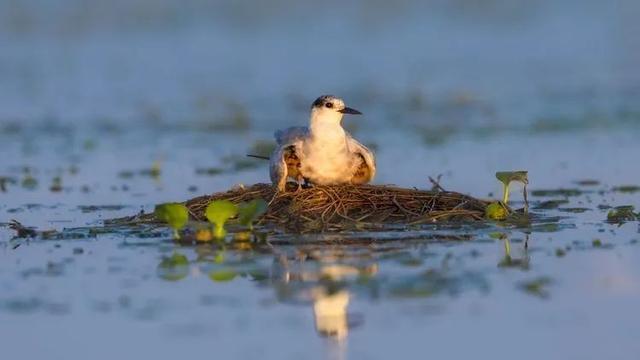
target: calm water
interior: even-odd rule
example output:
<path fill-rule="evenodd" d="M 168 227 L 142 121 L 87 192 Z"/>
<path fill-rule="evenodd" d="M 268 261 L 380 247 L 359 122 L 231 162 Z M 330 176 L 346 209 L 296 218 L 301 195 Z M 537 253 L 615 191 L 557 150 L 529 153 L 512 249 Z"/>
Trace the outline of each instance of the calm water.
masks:
<path fill-rule="evenodd" d="M 0 224 L 13 219 L 39 230 L 58 230 L 54 239 L 17 239 L 6 226 L 0 227 L 0 342 L 4 354 L 22 359 L 174 357 L 379 359 L 416 356 L 506 358 L 635 359 L 640 350 L 636 309 L 640 293 L 640 233 L 639 223 L 607 224 L 608 207 L 632 205 L 640 209 L 640 192 L 615 190 L 622 185 L 640 185 L 640 76 L 635 68 L 640 58 L 636 3 L 545 2 L 404 1 L 392 7 L 383 2 L 313 5 L 276 1 L 270 5 L 156 1 L 117 1 L 107 4 L 67 0 L 55 5 L 35 0 L 0 3 L 0 155 Z M 154 205 L 268 180 L 266 164 L 244 158 L 245 153 L 263 151 L 276 127 L 305 124 L 309 102 L 325 91 L 338 94 L 365 116 L 345 118 L 345 126 L 377 151 L 379 174 L 375 183 L 428 188 L 428 177 L 442 175 L 441 184 L 447 189 L 487 198 L 500 196 L 495 171 L 529 170 L 532 209 L 542 219 L 527 227 L 488 224 L 460 227 L 439 226 L 384 233 L 274 237 L 269 245 L 243 244 L 184 246 L 173 243 L 168 229 L 102 229 L 102 220 L 152 210 Z M 517 185 L 513 197 L 517 207 L 522 201 Z"/>

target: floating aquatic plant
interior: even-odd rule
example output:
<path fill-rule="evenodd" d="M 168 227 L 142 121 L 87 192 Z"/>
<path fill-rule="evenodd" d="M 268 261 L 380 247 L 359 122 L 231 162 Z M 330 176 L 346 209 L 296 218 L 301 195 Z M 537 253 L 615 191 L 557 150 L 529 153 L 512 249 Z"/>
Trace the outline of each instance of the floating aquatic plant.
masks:
<path fill-rule="evenodd" d="M 619 206 L 609 211 L 607 215 L 607 222 L 617 224 L 621 224 L 628 221 L 635 221 L 639 219 L 640 215 L 635 213 L 634 212 L 634 206 Z"/>
<path fill-rule="evenodd" d="M 52 183 L 52 184 L 49 189 L 52 192 L 59 192 L 63 190 L 61 177 L 57 176 L 53 178 Z"/>
<path fill-rule="evenodd" d="M 164 203 L 156 206 L 154 212 L 156 218 L 167 223 L 174 231 L 174 235 L 175 239 L 180 239 L 179 230 L 183 228 L 187 224 L 189 217 L 188 210 L 183 204 L 175 203 Z"/>
<path fill-rule="evenodd" d="M 561 196 L 570 197 L 575 196 L 579 196 L 585 193 L 585 191 L 575 188 L 559 188 L 557 189 L 541 189 L 532 191 L 532 195 L 536 197 Z"/>
<path fill-rule="evenodd" d="M 625 193 L 633 193 L 640 192 L 640 186 L 634 185 L 620 185 L 622 186 L 617 186 L 612 189 L 612 191 L 616 192 Z"/>
<path fill-rule="evenodd" d="M 21 182 L 21 186 L 25 189 L 30 190 L 32 190 L 36 188 L 38 184 L 38 181 L 32 176 L 31 171 L 28 167 L 24 169 L 24 176 Z"/>
<path fill-rule="evenodd" d="M 254 222 L 267 211 L 267 204 L 262 198 L 258 198 L 248 202 L 240 204 L 238 208 L 238 219 L 240 224 L 246 226 L 251 230 L 253 230 L 253 222 Z"/>
<path fill-rule="evenodd" d="M 225 237 L 226 233 L 224 226 L 227 221 L 238 214 L 238 208 L 235 204 L 230 201 L 226 200 L 218 200 L 210 203 L 207 207 L 205 211 L 205 215 L 208 220 L 215 225 L 214 234 L 215 239 L 222 239 Z"/>
<path fill-rule="evenodd" d="M 528 294 L 544 299 L 548 298 L 550 295 L 548 288 L 553 282 L 551 278 L 546 276 L 541 276 L 536 278 L 519 283 L 519 288 Z"/>
<path fill-rule="evenodd" d="M 510 183 L 514 181 L 521 182 L 524 186 L 523 194 L 525 202 L 525 211 L 528 207 L 527 194 L 526 188 L 528 184 L 528 171 L 506 171 L 504 172 L 497 172 L 495 175 L 498 180 L 503 183 L 503 197 L 502 201 L 504 204 L 508 204 L 509 196 L 509 187 Z"/>
<path fill-rule="evenodd" d="M 493 202 L 486 207 L 485 212 L 485 217 L 491 220 L 505 220 L 508 216 L 508 210 L 504 204 L 500 202 Z"/>

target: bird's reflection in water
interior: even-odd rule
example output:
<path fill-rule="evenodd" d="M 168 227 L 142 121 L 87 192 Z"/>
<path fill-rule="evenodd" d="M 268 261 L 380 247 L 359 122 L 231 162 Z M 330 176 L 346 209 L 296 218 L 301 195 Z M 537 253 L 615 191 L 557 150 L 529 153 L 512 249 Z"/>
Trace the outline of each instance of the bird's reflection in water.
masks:
<path fill-rule="evenodd" d="M 378 265 L 370 260 L 363 262 L 361 257 L 358 264 L 352 264 L 338 263 L 338 261 L 353 261 L 352 254 L 347 255 L 341 250 L 320 250 L 297 252 L 294 259 L 281 257 L 274 262 L 275 273 L 280 273 L 281 283 L 277 285 L 281 300 L 287 301 L 311 303 L 313 310 L 316 331 L 320 336 L 325 337 L 341 342 L 346 340 L 350 328 L 360 323 L 356 317 L 350 317 L 348 307 L 353 294 L 349 289 L 349 285 L 364 277 L 372 277 L 378 272 Z"/>
<path fill-rule="evenodd" d="M 338 340 L 342 340 L 346 338 L 348 334 L 348 324 L 347 311 L 350 299 L 350 295 L 348 291 L 343 290 L 333 294 L 327 293 L 325 289 L 319 288 L 314 293 L 314 298 L 313 308 L 316 331 L 322 336 L 334 338 Z"/>
<path fill-rule="evenodd" d="M 326 339 L 329 358 L 345 358 L 347 341 L 350 332 L 363 322 L 363 314 L 353 313 L 353 299 L 393 301 L 400 299 L 415 300 L 428 298 L 435 302 L 439 296 L 456 296 L 463 291 L 476 290 L 483 294 L 488 292 L 490 287 L 482 272 L 474 271 L 464 265 L 479 258 L 466 251 L 458 251 L 455 256 L 450 247 L 436 246 L 422 239 L 400 241 L 345 243 L 326 242 L 320 243 L 276 244 L 245 242 L 240 246 L 236 243 L 205 244 L 192 247 L 175 247 L 171 256 L 165 250 L 162 262 L 158 266 L 158 276 L 169 281 L 178 281 L 196 274 L 206 274 L 213 282 L 250 281 L 259 287 L 273 293 L 273 300 L 280 303 L 306 306 L 315 318 L 309 325 L 319 336 Z M 382 264 L 388 273 L 380 274 Z M 458 242 L 466 238 L 453 237 Z M 450 240 L 437 238 L 438 241 Z"/>

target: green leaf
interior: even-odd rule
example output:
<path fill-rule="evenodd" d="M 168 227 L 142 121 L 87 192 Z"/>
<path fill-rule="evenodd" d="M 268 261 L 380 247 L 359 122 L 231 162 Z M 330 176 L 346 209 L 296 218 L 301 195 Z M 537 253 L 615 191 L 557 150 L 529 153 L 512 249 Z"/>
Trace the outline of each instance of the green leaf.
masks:
<path fill-rule="evenodd" d="M 524 194 L 526 203 L 526 186 L 528 183 L 528 171 L 505 171 L 503 172 L 496 172 L 495 177 L 503 183 L 503 187 L 504 191 L 503 196 L 503 203 L 506 204 L 508 203 L 509 195 L 509 184 L 513 181 L 517 181 L 523 183 L 525 186 L 525 192 Z"/>
<path fill-rule="evenodd" d="M 621 224 L 628 221 L 636 221 L 640 216 L 640 214 L 634 214 L 634 206 L 618 206 L 608 212 L 607 217 L 607 222 L 617 224 Z"/>
<path fill-rule="evenodd" d="M 156 206 L 154 212 L 155 216 L 160 220 L 166 222 L 169 226 L 175 230 L 176 238 L 179 238 L 177 231 L 183 228 L 187 224 L 189 217 L 188 210 L 185 205 L 177 203 L 165 203 Z"/>
<path fill-rule="evenodd" d="M 239 223 L 252 229 L 253 229 L 253 222 L 267 211 L 267 204 L 262 198 L 258 198 L 242 204 L 238 207 Z"/>
<path fill-rule="evenodd" d="M 219 239 L 225 238 L 226 232 L 224 226 L 227 220 L 237 215 L 238 213 L 238 207 L 230 201 L 226 200 L 218 200 L 210 203 L 206 208 L 205 215 L 208 220 L 215 225 L 215 231 L 214 236 Z"/>
<path fill-rule="evenodd" d="M 506 208 L 502 203 L 498 202 L 495 202 L 488 205 L 485 210 L 485 217 L 491 220 L 504 220 L 508 217 L 508 212 Z"/>
<path fill-rule="evenodd" d="M 222 269 L 220 270 L 215 270 L 210 272 L 209 274 L 209 278 L 214 281 L 217 282 L 227 282 L 233 280 L 237 275 L 237 274 L 234 270 L 228 269 Z"/>
<path fill-rule="evenodd" d="M 504 184 L 507 185 L 512 181 L 516 181 L 520 182 L 524 184 L 528 184 L 528 171 L 506 171 L 502 172 L 496 172 L 496 178 Z"/>

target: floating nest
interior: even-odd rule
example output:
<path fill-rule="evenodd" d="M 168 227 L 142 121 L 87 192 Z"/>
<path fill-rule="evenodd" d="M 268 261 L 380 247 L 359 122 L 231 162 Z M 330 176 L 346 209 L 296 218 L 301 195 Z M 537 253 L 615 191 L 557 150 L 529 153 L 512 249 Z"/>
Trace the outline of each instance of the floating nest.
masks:
<path fill-rule="evenodd" d="M 257 184 L 247 187 L 237 187 L 228 191 L 198 197 L 185 202 L 193 220 L 206 221 L 204 213 L 207 206 L 212 201 L 225 199 L 237 204 L 259 198 L 264 199 L 268 204 L 268 210 L 260 219 L 258 225 L 296 232 L 331 231 L 384 228 L 393 225 L 410 225 L 441 222 L 478 221 L 484 219 L 485 209 L 489 202 L 477 199 L 460 193 L 447 191 L 430 191 L 378 185 L 343 185 L 315 186 L 298 190 L 292 187 L 281 193 L 277 193 L 271 184 Z M 153 214 L 148 214 L 137 218 L 141 220 L 153 221 Z"/>

